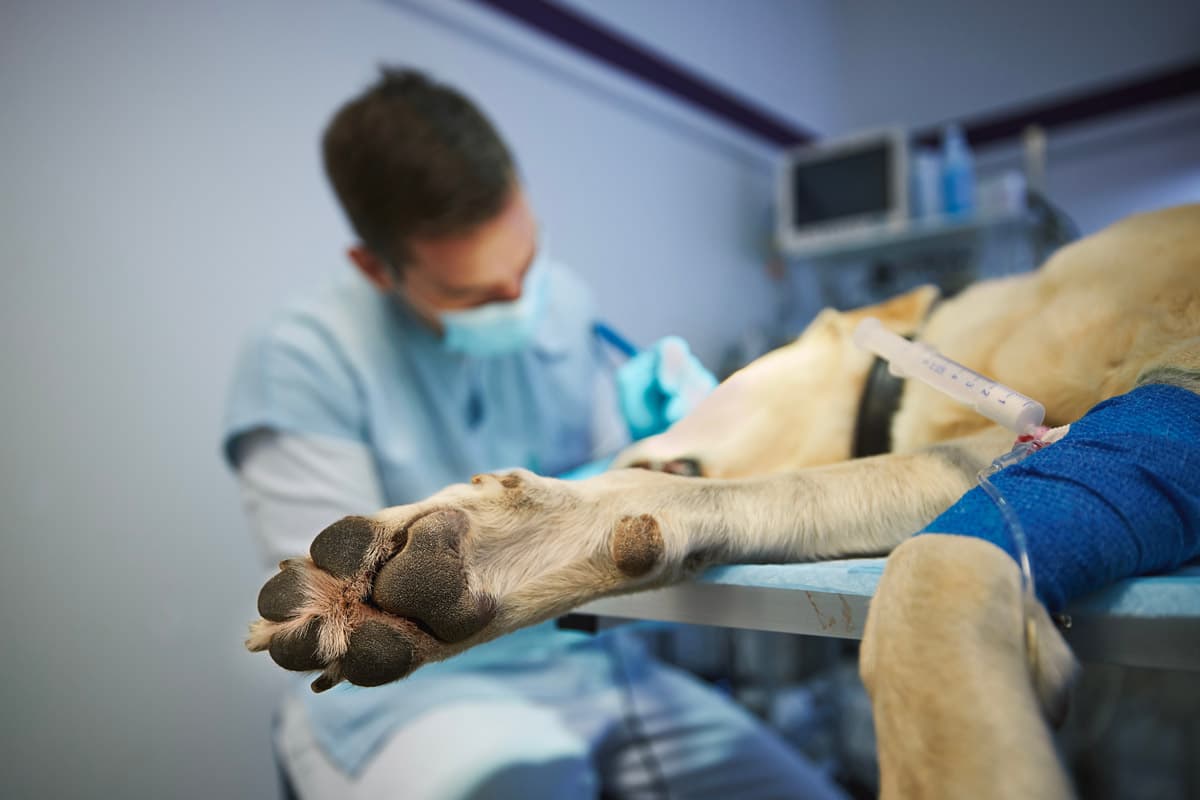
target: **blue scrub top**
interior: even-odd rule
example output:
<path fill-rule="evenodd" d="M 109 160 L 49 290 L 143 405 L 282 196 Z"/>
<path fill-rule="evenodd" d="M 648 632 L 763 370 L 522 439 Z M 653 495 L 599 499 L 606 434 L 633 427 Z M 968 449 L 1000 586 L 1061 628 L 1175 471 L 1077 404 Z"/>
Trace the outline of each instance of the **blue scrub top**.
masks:
<path fill-rule="evenodd" d="M 595 318 L 590 294 L 582 282 L 565 268 L 551 264 L 548 282 L 547 312 L 529 349 L 514 354 L 483 358 L 453 352 L 398 299 L 382 294 L 355 272 L 314 300 L 288 306 L 255 335 L 239 361 L 228 410 L 224 448 L 232 465 L 239 437 L 257 428 L 340 438 L 364 444 L 373 453 L 388 506 L 414 502 L 478 473 L 522 466 L 542 474 L 556 475 L 587 462 L 592 454 L 592 429 L 597 371 L 608 368 L 592 331 Z"/>
<path fill-rule="evenodd" d="M 584 464 L 592 455 L 597 372 L 610 367 L 592 328 L 596 320 L 590 293 L 579 279 L 561 265 L 550 264 L 546 314 L 529 349 L 515 354 L 478 359 L 445 349 L 437 336 L 398 299 L 381 293 L 356 272 L 348 275 L 313 300 L 288 305 L 251 338 L 238 363 L 227 414 L 224 444 L 227 459 L 233 466 L 239 437 L 261 427 L 294 434 L 335 437 L 361 443 L 373 454 L 388 506 L 415 502 L 476 473 L 521 467 L 552 476 Z M 351 774 L 358 772 L 396 726 L 447 701 L 446 692 L 461 700 L 511 696 L 513 674 L 591 643 L 585 635 L 555 629 L 548 623 L 492 641 L 446 662 L 425 666 L 403 682 L 365 690 L 345 684 L 318 696 L 301 687 L 315 736 L 339 767 Z M 462 681 L 469 673 L 474 689 L 464 698 Z M 450 673 L 459 677 L 449 683 L 437 679 Z"/>

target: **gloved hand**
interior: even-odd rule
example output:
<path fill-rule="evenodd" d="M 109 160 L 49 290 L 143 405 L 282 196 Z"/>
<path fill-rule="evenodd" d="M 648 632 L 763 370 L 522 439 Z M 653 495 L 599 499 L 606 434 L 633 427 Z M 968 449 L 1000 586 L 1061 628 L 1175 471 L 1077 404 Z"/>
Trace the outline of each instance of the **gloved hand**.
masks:
<path fill-rule="evenodd" d="M 634 440 L 661 433 L 696 407 L 717 385 L 717 380 L 690 351 L 686 342 L 678 336 L 667 336 L 629 360 L 617 370 L 615 377 L 620 409 Z"/>

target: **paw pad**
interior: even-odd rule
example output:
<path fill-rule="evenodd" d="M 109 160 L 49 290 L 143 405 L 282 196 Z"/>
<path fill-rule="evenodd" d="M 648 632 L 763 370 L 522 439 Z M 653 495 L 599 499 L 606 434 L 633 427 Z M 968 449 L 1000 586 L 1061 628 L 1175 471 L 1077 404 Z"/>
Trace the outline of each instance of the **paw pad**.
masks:
<path fill-rule="evenodd" d="M 380 685 L 394 681 L 406 675 L 414 665 L 413 649 L 408 637 L 400 631 L 382 622 L 372 620 L 364 623 L 353 631 L 349 640 L 349 648 L 342 664 L 342 672 L 345 678 L 357 685 L 367 687 Z"/>
<path fill-rule="evenodd" d="M 469 527 L 467 516 L 458 510 L 441 510 L 425 515 L 410 526 L 405 548 L 381 568 L 374 582 L 372 598 L 378 607 L 393 615 L 420 619 L 440 640 L 451 643 L 461 641 L 484 628 L 494 615 L 494 603 L 468 591 L 466 575 L 459 546 Z M 412 579 L 420 575 L 419 585 Z"/>
<path fill-rule="evenodd" d="M 324 665 L 317 655 L 321 623 L 315 620 L 308 623 L 299 633 L 275 635 L 270 641 L 269 652 L 272 659 L 280 666 L 286 669 L 296 671 L 308 671 L 322 668 Z"/>
<path fill-rule="evenodd" d="M 614 561 L 621 572 L 631 577 L 640 577 L 650 572 L 663 558 L 665 548 L 663 538 L 657 521 L 652 515 L 644 514 L 636 517 L 629 516 L 621 518 L 615 526 L 612 545 Z"/>
<path fill-rule="evenodd" d="M 375 529 L 371 521 L 363 517 L 347 517 L 331 525 L 321 532 L 310 546 L 310 554 L 314 562 L 325 571 L 338 578 L 349 578 L 355 576 L 362 568 L 375 537 Z"/>
<path fill-rule="evenodd" d="M 297 612 L 306 600 L 300 570 L 285 567 L 283 571 L 271 578 L 260 591 L 257 603 L 258 612 L 265 619 L 277 622 L 284 622 L 297 616 Z"/>

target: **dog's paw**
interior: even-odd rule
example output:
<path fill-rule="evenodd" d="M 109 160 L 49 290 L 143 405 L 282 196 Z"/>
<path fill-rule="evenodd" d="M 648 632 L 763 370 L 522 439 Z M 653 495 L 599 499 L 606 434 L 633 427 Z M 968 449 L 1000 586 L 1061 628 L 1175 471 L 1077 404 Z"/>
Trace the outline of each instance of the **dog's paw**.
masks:
<path fill-rule="evenodd" d="M 662 573 L 666 561 L 662 533 L 657 518 L 647 514 L 621 514 L 619 504 L 577 489 L 578 485 L 544 479 L 523 471 L 501 476 L 476 476 L 471 485 L 451 487 L 422 504 L 388 509 L 372 517 L 348 517 L 326 528 L 311 544 L 309 557 L 286 561 L 258 595 L 259 620 L 252 624 L 247 646 L 254 651 L 267 650 L 274 661 L 288 670 L 323 672 L 312 685 L 319 692 L 343 680 L 365 687 L 399 680 L 424 663 L 439 660 L 512 630 L 547 619 L 600 595 L 633 587 Z"/>
<path fill-rule="evenodd" d="M 309 558 L 284 561 L 280 572 L 264 585 L 257 599 L 261 619 L 252 626 L 249 649 L 268 650 L 274 662 L 291 671 L 324 670 L 312 687 L 319 691 L 345 679 L 362 686 L 376 686 L 402 678 L 419 664 L 437 657 L 439 648 L 455 645 L 482 631 L 495 615 L 496 601 L 491 595 L 470 586 L 461 550 L 471 527 L 467 513 L 454 509 L 429 510 L 398 526 L 363 517 L 347 517 L 324 530 L 312 543 Z"/>

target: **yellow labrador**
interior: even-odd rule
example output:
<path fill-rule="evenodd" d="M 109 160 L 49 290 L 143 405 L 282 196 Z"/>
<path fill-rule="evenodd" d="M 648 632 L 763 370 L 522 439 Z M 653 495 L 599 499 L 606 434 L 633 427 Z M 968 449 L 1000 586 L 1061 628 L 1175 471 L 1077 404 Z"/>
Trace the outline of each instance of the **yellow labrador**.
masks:
<path fill-rule="evenodd" d="M 974 485 L 976 472 L 1012 446 L 1012 434 L 921 384 L 907 382 L 891 427 L 891 453 L 851 460 L 856 412 L 873 360 L 850 341 L 856 321 L 867 314 L 1046 404 L 1048 425 L 1070 424 L 1100 400 L 1126 392 L 1149 376 L 1200 392 L 1200 204 L 1133 217 L 1061 250 L 1038 272 L 980 284 L 934 308 L 936 291 L 925 288 L 861 312 L 820 314 L 798 340 L 758 360 L 723 383 L 697 410 L 666 433 L 634 445 L 618 462 L 670 469 L 693 464 L 702 478 L 622 468 L 575 484 L 522 472 L 476 476 L 470 484 L 449 487 L 423 502 L 339 521 L 316 537 L 308 557 L 288 561 L 262 591 L 248 646 L 290 669 L 322 671 L 313 686 L 320 691 L 344 679 L 362 685 L 379 685 L 518 628 L 560 615 L 597 597 L 680 582 L 711 564 L 805 560 L 893 552 L 870 609 L 860 669 L 873 699 L 884 797 L 1068 797 L 1071 785 L 1054 752 L 1046 717 L 1055 715 L 1076 662 L 1043 608 L 1034 614 L 1039 643 L 1030 665 L 1023 636 L 1020 573 L 1007 553 L 980 539 L 935 534 L 911 537 Z"/>

